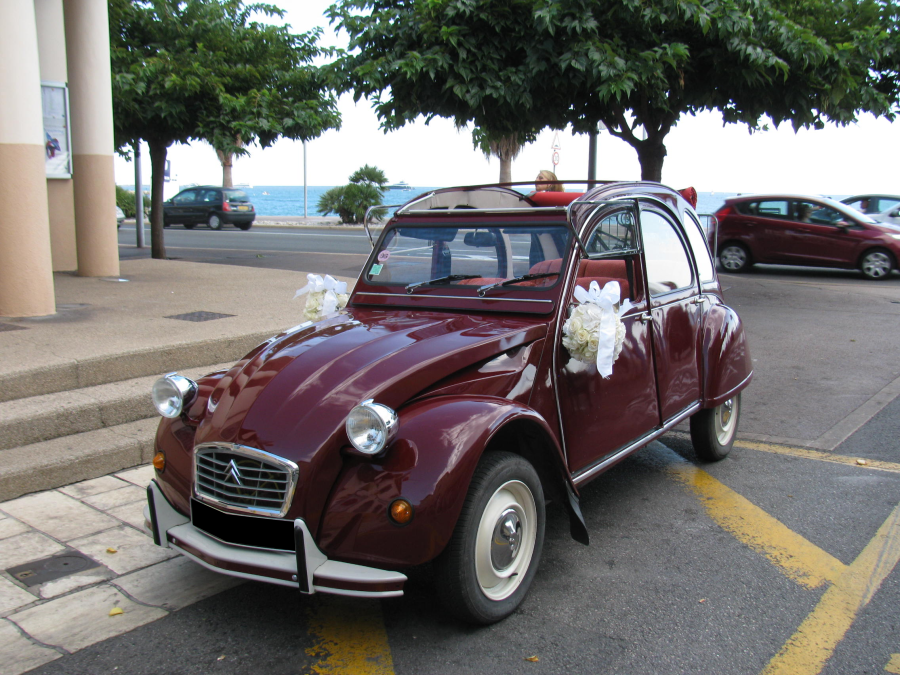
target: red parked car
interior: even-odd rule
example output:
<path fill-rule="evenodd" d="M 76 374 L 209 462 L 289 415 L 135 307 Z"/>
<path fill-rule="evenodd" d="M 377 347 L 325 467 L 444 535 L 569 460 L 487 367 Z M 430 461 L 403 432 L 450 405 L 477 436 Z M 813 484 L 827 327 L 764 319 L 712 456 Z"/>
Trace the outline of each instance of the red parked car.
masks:
<path fill-rule="evenodd" d="M 801 195 L 753 195 L 730 198 L 715 214 L 718 220 L 717 238 L 719 263 L 727 272 L 743 272 L 756 263 L 815 266 L 850 269 L 859 269 L 867 279 L 887 279 L 900 261 L 900 227 L 878 221 L 845 204 L 826 198 Z"/>
<path fill-rule="evenodd" d="M 317 321 L 307 321 L 263 343 L 228 370 L 213 373 L 195 382 L 172 373 L 154 385 L 154 401 L 163 416 L 156 439 L 156 477 L 148 489 L 147 526 L 158 545 L 173 548 L 213 570 L 297 589 L 362 597 L 401 596 L 408 568 L 433 562 L 438 594 L 452 614 L 474 623 L 492 623 L 512 613 L 524 599 L 538 568 L 546 526 L 545 505 L 549 500 L 567 510 L 574 538 L 586 544 L 589 536 L 578 502 L 581 486 L 688 418 L 697 455 L 704 460 L 720 460 L 730 451 L 739 423 L 741 392 L 751 381 L 751 362 L 740 319 L 723 301 L 710 252 L 693 207 L 677 192 L 655 183 L 609 183 L 583 193 L 544 192 L 526 196 L 508 187 L 488 186 L 443 189 L 417 197 L 400 208 L 383 229 L 344 308 L 340 289 L 312 278 L 307 311 L 334 290 L 329 313 Z"/>

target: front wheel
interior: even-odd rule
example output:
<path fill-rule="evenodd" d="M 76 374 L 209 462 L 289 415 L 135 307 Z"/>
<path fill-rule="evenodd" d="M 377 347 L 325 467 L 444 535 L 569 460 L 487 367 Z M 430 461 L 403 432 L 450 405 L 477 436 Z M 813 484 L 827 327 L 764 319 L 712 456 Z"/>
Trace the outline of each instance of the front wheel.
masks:
<path fill-rule="evenodd" d="M 690 428 L 691 438 L 696 454 L 701 460 L 710 462 L 721 460 L 729 454 L 735 440 L 740 414 L 740 393 L 713 409 L 704 409 L 694 414 L 690 419 Z"/>
<path fill-rule="evenodd" d="M 506 452 L 485 454 L 477 468 L 454 533 L 446 549 L 436 561 L 436 579 L 438 594 L 446 608 L 459 619 L 478 624 L 494 623 L 513 613 L 525 598 L 537 569 L 542 549 L 545 526 L 545 507 L 541 482 L 533 466 L 520 456 Z"/>
<path fill-rule="evenodd" d="M 735 243 L 729 243 L 722 247 L 718 256 L 721 267 L 727 272 L 738 273 L 746 271 L 752 264 L 749 251 L 743 245 Z"/>
<path fill-rule="evenodd" d="M 881 280 L 889 277 L 894 266 L 894 262 L 891 256 L 887 251 L 877 249 L 866 252 L 862 257 L 860 263 L 860 270 L 867 279 L 874 280 Z"/>
<path fill-rule="evenodd" d="M 215 214 L 211 214 L 208 219 L 208 225 L 210 229 L 214 230 L 218 230 L 222 229 L 223 224 L 219 216 Z"/>

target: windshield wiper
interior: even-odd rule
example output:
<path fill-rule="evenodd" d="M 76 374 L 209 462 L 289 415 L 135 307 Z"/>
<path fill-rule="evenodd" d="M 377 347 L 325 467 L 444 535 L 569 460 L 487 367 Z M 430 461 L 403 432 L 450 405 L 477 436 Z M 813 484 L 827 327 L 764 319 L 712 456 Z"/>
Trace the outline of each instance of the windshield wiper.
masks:
<path fill-rule="evenodd" d="M 448 283 L 454 281 L 476 278 L 480 278 L 480 275 L 473 275 L 471 274 L 467 275 L 455 274 L 415 283 L 410 284 L 405 287 L 406 293 L 410 294 L 417 288 L 426 285 L 444 283 Z"/>
<path fill-rule="evenodd" d="M 530 280 L 550 277 L 551 276 L 559 276 L 560 272 L 547 272 L 543 273 L 527 274 L 502 281 L 482 286 L 478 288 L 477 293 L 479 296 L 483 297 L 488 290 Z"/>

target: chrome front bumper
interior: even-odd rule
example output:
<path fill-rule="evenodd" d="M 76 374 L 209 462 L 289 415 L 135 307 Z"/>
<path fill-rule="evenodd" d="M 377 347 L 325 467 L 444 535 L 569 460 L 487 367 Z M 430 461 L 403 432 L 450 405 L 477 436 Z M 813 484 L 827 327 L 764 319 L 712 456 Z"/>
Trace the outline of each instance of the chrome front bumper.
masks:
<path fill-rule="evenodd" d="M 303 519 L 295 519 L 294 524 L 295 551 L 252 548 L 223 542 L 194 527 L 190 520 L 172 507 L 154 479 L 147 487 L 148 504 L 145 510 L 145 527 L 158 546 L 174 549 L 211 570 L 233 576 L 296 588 L 307 595 L 318 592 L 349 596 L 377 598 L 401 596 L 407 577 L 400 573 L 330 560 L 317 547 Z"/>

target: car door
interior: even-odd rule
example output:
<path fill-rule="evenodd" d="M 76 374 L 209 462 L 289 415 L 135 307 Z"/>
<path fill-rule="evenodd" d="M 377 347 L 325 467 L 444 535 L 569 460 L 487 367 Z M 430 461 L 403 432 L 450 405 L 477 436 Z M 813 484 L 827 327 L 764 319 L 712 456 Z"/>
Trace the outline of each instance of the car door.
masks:
<path fill-rule="evenodd" d="M 795 200 L 794 205 L 794 222 L 788 230 L 789 247 L 793 252 L 794 261 L 812 265 L 816 264 L 846 266 L 852 266 L 857 256 L 857 236 L 853 236 L 850 228 L 860 229 L 848 216 L 823 204 L 807 200 Z"/>
<path fill-rule="evenodd" d="M 652 205 L 641 209 L 641 225 L 649 301 L 653 330 L 653 350 L 661 421 L 666 422 L 700 400 L 701 392 L 699 346 L 703 301 L 691 262 L 688 243 L 683 231 L 674 218 Z"/>
<path fill-rule="evenodd" d="M 171 207 L 167 210 L 171 215 L 168 220 L 175 223 L 189 223 L 194 222 L 192 219 L 192 208 L 197 199 L 197 190 L 186 190 L 176 195 L 172 198 Z"/>
<path fill-rule="evenodd" d="M 757 201 L 736 203 L 736 213 L 728 218 L 728 230 L 720 235 L 719 240 L 737 239 L 745 242 L 749 247 L 756 262 L 773 263 L 786 262 L 785 239 L 785 226 L 790 223 L 790 201 L 785 199 L 769 199 Z"/>
<path fill-rule="evenodd" d="M 595 364 L 586 364 L 574 359 L 558 339 L 556 344 L 555 363 L 558 402 L 568 464 L 573 474 L 589 469 L 609 455 L 650 431 L 660 423 L 650 333 L 650 318 L 636 239 L 637 233 L 633 210 L 620 208 L 600 215 L 587 240 L 590 255 L 580 258 L 576 272 L 575 284 L 587 289 L 594 280 L 601 289 L 610 281 L 619 281 L 622 300 L 629 298 L 636 306 L 621 316 L 626 336 L 622 350 L 615 362 L 609 379 L 600 375 Z M 569 311 L 574 307 L 574 286 L 568 290 L 567 300 Z"/>

